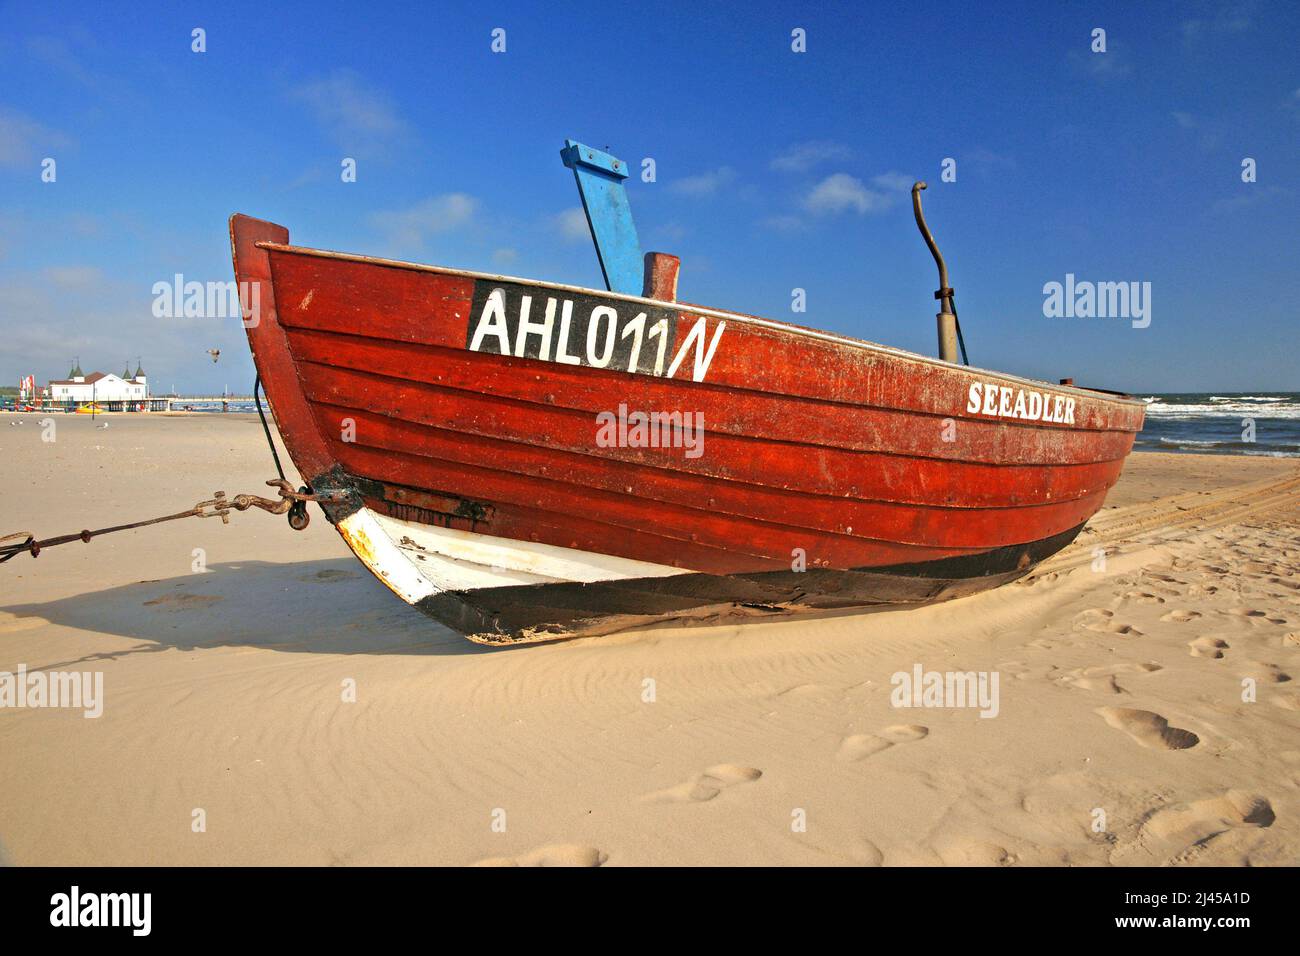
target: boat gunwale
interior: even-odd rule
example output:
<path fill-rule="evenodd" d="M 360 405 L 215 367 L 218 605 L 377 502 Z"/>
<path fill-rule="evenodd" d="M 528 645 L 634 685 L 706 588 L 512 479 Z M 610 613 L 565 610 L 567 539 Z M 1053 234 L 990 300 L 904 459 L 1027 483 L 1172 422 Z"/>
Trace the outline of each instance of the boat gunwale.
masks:
<path fill-rule="evenodd" d="M 658 307 L 690 315 L 707 316 L 800 336 L 956 371 L 981 374 L 1019 385 L 1050 389 L 1100 402 L 1146 409 L 1146 403 L 1135 397 L 1126 398 L 1107 392 L 1099 392 L 1078 386 L 1050 383 L 974 366 L 957 364 L 890 346 L 750 315 L 679 302 L 670 302 L 615 292 L 521 277 L 481 272 L 261 240 L 254 243 L 257 248 L 268 250 L 395 268 L 498 282 L 507 282 Z"/>

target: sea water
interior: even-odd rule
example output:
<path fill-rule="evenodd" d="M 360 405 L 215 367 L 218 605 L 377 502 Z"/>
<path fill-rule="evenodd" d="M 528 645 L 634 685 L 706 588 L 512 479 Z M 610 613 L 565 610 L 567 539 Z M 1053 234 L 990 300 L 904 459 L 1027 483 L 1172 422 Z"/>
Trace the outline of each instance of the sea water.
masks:
<path fill-rule="evenodd" d="M 1135 441 L 1135 450 L 1237 454 L 1279 457 L 1300 457 L 1300 392 L 1257 391 L 1252 393 L 1180 393 L 1143 396 L 1147 404 L 1145 425 Z"/>

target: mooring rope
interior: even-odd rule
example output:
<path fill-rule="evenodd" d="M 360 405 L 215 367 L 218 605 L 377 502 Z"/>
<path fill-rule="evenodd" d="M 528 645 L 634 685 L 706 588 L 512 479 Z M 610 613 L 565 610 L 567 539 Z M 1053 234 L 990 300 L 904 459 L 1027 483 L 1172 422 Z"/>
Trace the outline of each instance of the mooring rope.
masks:
<path fill-rule="evenodd" d="M 970 365 L 958 316 L 955 304 L 955 296 L 950 296 L 949 301 L 954 319 L 954 323 L 960 349 L 963 362 L 966 367 Z"/>
<path fill-rule="evenodd" d="M 216 492 L 213 498 L 199 502 L 186 511 L 126 524 L 62 535 L 41 540 L 36 539 L 34 533 L 23 531 L 0 536 L 0 564 L 21 553 L 29 553 L 36 558 L 43 549 L 76 541 L 88 543 L 94 538 L 103 535 L 191 517 L 211 518 L 218 517 L 228 525 L 231 510 L 242 512 L 254 507 L 272 514 L 287 514 L 297 509 L 305 516 L 305 503 L 310 500 L 325 503 L 339 502 L 343 493 L 320 495 L 296 492 L 286 478 L 268 480 L 266 485 L 278 488 L 280 498 L 271 499 L 255 495 L 241 494 L 228 498 L 223 491 Z M 291 520 L 290 525 L 298 530 L 306 526 L 306 520 L 297 525 Z"/>
<path fill-rule="evenodd" d="M 276 500 L 243 493 L 228 499 L 223 491 L 217 491 L 211 499 L 197 503 L 189 510 L 136 522 L 93 530 L 89 530 L 38 540 L 32 532 L 22 531 L 0 536 L 0 564 L 19 554 L 28 552 L 35 558 L 46 548 L 79 540 L 87 544 L 95 537 L 115 532 L 134 529 L 190 517 L 220 517 L 223 523 L 229 523 L 230 510 L 243 511 L 255 507 L 273 514 L 288 514 L 290 526 L 299 531 L 308 525 L 307 502 L 334 503 L 346 499 L 344 492 L 315 496 L 307 485 L 295 492 L 285 475 L 261 401 L 260 372 L 255 379 L 254 394 L 255 404 L 279 478 L 267 480 L 267 485 L 278 488 L 280 497 Z"/>
<path fill-rule="evenodd" d="M 284 481 L 285 475 L 269 427 L 262 405 L 260 397 L 260 371 L 255 378 L 254 395 L 256 408 L 280 479 Z"/>

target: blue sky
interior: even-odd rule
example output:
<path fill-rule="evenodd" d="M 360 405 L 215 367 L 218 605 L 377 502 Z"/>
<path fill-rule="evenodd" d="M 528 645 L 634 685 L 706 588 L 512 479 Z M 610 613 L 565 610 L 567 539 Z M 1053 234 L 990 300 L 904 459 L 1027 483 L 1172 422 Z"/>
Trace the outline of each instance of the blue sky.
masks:
<path fill-rule="evenodd" d="M 154 318 L 153 282 L 231 278 L 226 219 L 235 210 L 281 222 L 303 244 L 599 287 L 599 264 L 580 224 L 576 188 L 557 156 L 566 136 L 605 148 L 634 164 L 653 157 L 658 179 L 628 186 L 644 247 L 681 255 L 683 300 L 788 320 L 933 354 L 935 268 L 912 223 L 906 183 L 927 179 L 926 215 L 948 259 L 973 365 L 1128 390 L 1300 390 L 1300 338 L 1295 281 L 1300 213 L 1300 6 L 1294 3 L 774 4 L 723 5 L 697 1 L 677 4 L 0 3 L 0 382 L 63 376 L 74 354 L 84 367 L 114 371 L 141 356 L 156 389 L 248 391 L 254 373 L 237 320 Z M 1151 282 L 1151 325 L 1139 330 L 1123 319 L 1044 318 L 1042 286 L 1070 273 L 1082 280 Z M 357 159 L 357 183 L 340 182 L 342 158 Z M 791 313 L 793 288 L 806 289 L 807 313 Z M 940 164 L 957 160 L 957 182 L 940 183 Z M 1106 53 L 1091 53 L 1092 29 L 1106 29 Z M 192 28 L 206 30 L 207 52 L 191 52 Z M 1241 182 L 1243 158 L 1257 161 L 1257 182 Z M 43 158 L 57 160 L 57 181 L 41 182 Z M 806 30 L 807 53 L 791 51 L 793 28 Z M 506 53 L 491 52 L 492 29 L 506 30 Z"/>

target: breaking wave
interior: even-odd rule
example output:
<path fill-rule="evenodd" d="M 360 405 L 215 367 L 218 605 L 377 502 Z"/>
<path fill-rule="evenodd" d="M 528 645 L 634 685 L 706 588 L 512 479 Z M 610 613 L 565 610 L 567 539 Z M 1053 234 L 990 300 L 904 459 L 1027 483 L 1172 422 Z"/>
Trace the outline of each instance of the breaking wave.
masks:
<path fill-rule="evenodd" d="M 1195 453 L 1232 454 L 1300 459 L 1300 393 L 1269 393 L 1229 395 L 1202 393 L 1149 395 L 1142 400 L 1146 403 L 1146 421 L 1134 444 L 1136 449 Z"/>

